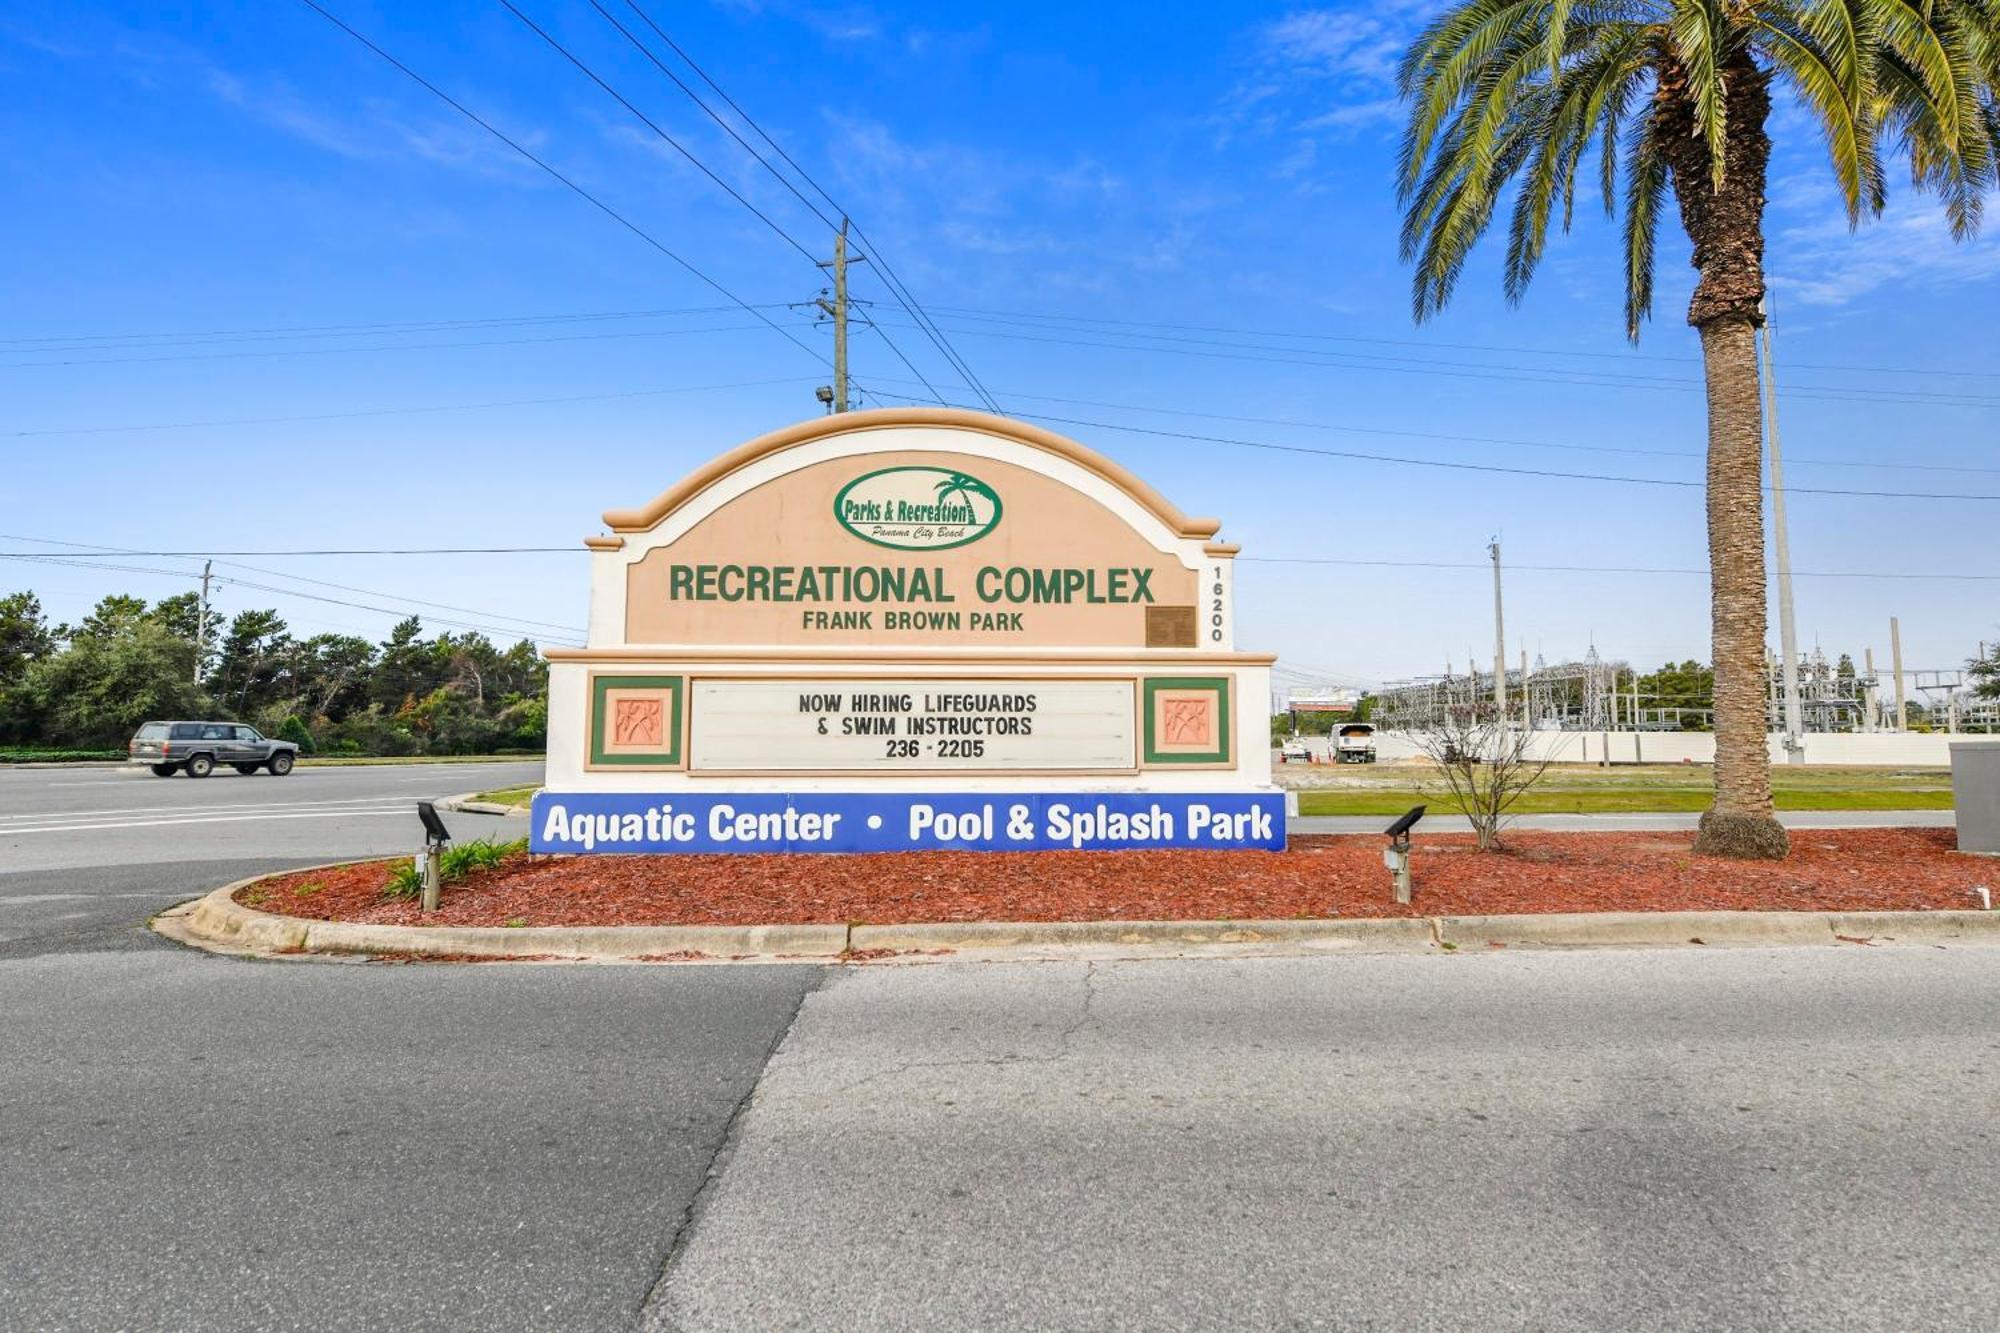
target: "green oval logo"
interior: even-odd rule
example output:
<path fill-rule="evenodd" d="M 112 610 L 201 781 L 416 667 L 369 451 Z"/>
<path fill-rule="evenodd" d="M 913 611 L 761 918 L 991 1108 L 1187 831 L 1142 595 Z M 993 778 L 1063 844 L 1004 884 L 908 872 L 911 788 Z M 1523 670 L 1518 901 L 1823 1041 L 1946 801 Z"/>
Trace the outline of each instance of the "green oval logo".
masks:
<path fill-rule="evenodd" d="M 834 498 L 835 519 L 852 534 L 875 545 L 906 550 L 939 550 L 966 545 L 988 534 L 1001 520 L 1001 498 L 989 485 L 963 472 L 932 466 L 901 466 L 870 472 L 846 484 Z"/>

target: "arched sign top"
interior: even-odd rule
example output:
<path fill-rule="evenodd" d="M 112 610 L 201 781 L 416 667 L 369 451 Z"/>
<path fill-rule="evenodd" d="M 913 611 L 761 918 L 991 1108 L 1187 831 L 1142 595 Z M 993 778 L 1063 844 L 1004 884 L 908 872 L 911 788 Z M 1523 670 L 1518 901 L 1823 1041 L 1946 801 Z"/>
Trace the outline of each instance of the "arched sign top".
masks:
<path fill-rule="evenodd" d="M 1015 420 L 969 410 L 942 408 L 895 408 L 858 411 L 818 418 L 764 435 L 715 458 L 645 506 L 607 511 L 602 518 L 613 533 L 646 533 L 720 481 L 769 456 L 836 436 L 895 428 L 926 427 L 973 432 L 1007 440 L 1057 456 L 1088 471 L 1124 493 L 1179 538 L 1210 541 L 1221 527 L 1218 519 L 1187 516 L 1159 492 L 1119 464 L 1067 437 Z M 877 487 L 907 489 L 922 485 L 937 504 L 964 508 L 967 530 L 988 528 L 999 519 L 998 506 L 987 501 L 977 477 L 953 477 L 933 468 L 937 476 L 874 477 Z M 864 531 L 855 534 L 875 542 Z"/>

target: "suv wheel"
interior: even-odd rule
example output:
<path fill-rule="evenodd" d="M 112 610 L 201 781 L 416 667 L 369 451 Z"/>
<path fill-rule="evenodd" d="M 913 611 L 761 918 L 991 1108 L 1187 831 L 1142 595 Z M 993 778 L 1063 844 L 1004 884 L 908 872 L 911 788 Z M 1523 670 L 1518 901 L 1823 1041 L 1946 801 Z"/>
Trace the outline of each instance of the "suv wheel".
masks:
<path fill-rule="evenodd" d="M 289 774 L 294 765 L 294 756 L 289 752 L 279 752 L 273 756 L 269 762 L 269 770 L 272 775 L 281 777 Z"/>
<path fill-rule="evenodd" d="M 212 756 L 205 754 L 195 754 L 186 762 L 185 771 L 189 777 L 199 779 L 208 777 L 213 770 L 214 762 Z"/>

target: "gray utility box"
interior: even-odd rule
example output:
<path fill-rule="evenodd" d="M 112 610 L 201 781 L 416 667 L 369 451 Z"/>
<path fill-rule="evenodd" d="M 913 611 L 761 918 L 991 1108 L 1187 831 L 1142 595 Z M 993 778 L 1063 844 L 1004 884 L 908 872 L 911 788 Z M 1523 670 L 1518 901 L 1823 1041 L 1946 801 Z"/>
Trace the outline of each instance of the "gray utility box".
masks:
<path fill-rule="evenodd" d="M 2000 739 L 1983 741 L 1955 741 L 1950 744 L 1953 789 L 1956 812 L 1957 846 L 1961 852 L 2000 854 Z"/>

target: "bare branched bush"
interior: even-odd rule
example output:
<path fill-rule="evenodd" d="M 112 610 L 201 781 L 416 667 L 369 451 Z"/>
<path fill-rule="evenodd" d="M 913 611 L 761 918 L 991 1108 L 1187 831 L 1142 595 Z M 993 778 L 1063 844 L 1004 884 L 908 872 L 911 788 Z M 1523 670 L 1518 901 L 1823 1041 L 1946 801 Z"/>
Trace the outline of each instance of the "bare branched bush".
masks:
<path fill-rule="evenodd" d="M 1454 703 L 1440 710 L 1424 725 L 1411 733 L 1413 741 L 1437 766 L 1450 802 L 1471 822 L 1479 851 L 1500 849 L 1500 833 L 1512 806 L 1542 778 L 1552 759 L 1530 757 L 1534 732 L 1509 724 L 1487 703 Z"/>

